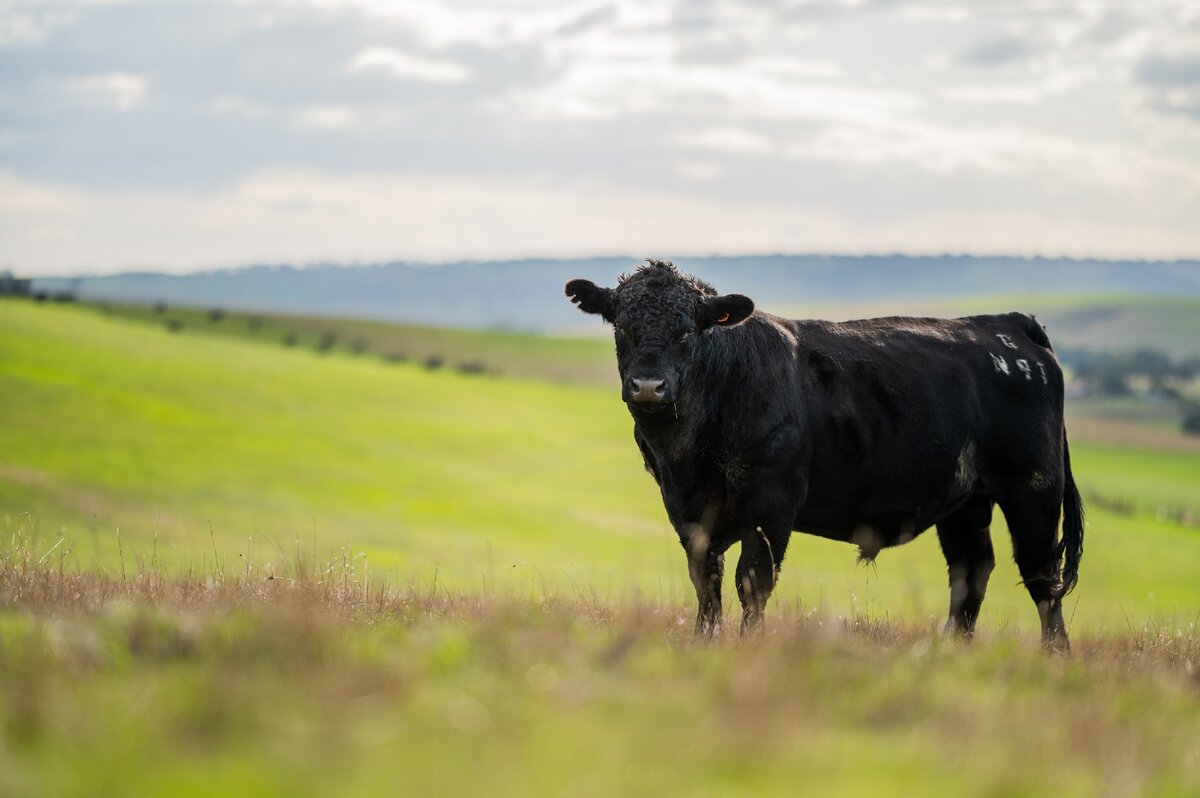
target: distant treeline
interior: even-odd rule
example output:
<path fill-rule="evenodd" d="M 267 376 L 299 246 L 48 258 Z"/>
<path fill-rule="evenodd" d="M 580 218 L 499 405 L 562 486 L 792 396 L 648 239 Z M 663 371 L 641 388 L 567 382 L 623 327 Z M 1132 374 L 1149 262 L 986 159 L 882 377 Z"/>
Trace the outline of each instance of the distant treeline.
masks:
<path fill-rule="evenodd" d="M 43 288 L 35 290 L 33 280 L 29 278 L 19 278 L 9 271 L 0 272 L 0 296 L 11 296 L 29 298 L 39 302 L 49 300 L 63 302 L 71 302 L 76 300 L 77 292 L 72 288 L 61 287 L 52 290 Z"/>
<path fill-rule="evenodd" d="M 1195 391 L 1194 381 L 1200 373 L 1200 356 L 1175 360 L 1163 352 L 1146 347 L 1127 352 L 1110 352 L 1070 349 L 1059 352 L 1060 359 L 1069 370 L 1078 387 L 1090 394 L 1110 396 L 1128 396 L 1155 393 L 1171 398 L 1186 399 Z"/>
<path fill-rule="evenodd" d="M 1162 351 L 1146 348 L 1141 348 L 1126 352 L 1107 352 L 1065 349 L 1058 354 L 1071 375 L 1070 392 L 1083 396 L 1159 398 L 1177 403 L 1182 410 L 1184 431 L 1193 434 L 1200 434 L 1200 357 L 1173 359 Z"/>
<path fill-rule="evenodd" d="M 154 313 L 164 318 L 163 324 L 170 333 L 182 333 L 187 327 L 186 317 L 199 329 L 209 325 L 228 324 L 241 324 L 250 337 L 271 340 L 277 336 L 280 343 L 289 348 L 305 345 L 311 346 L 319 355 L 338 350 L 355 355 L 371 354 L 374 343 L 363 336 L 346 336 L 333 329 L 317 331 L 291 328 L 286 322 L 253 314 L 228 313 L 223 307 L 213 307 L 205 311 L 193 308 L 183 308 L 185 316 L 171 315 L 171 309 L 165 301 L 159 300 L 153 304 Z M 436 370 L 448 365 L 444 356 L 439 354 L 429 354 L 419 357 L 412 357 L 406 352 L 391 349 L 377 353 L 387 363 L 419 362 L 427 370 Z M 460 373 L 469 375 L 500 374 L 499 370 L 476 358 L 453 364 L 453 368 Z M 101 302 L 96 306 L 107 311 L 109 304 Z"/>

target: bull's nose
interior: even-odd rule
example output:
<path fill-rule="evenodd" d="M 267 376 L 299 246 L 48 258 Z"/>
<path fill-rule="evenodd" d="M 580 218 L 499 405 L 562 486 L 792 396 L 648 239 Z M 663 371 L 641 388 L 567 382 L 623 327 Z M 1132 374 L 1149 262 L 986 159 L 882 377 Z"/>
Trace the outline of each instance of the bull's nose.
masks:
<path fill-rule="evenodd" d="M 659 379 L 630 378 L 629 401 L 658 403 L 664 401 L 666 397 L 666 381 Z"/>

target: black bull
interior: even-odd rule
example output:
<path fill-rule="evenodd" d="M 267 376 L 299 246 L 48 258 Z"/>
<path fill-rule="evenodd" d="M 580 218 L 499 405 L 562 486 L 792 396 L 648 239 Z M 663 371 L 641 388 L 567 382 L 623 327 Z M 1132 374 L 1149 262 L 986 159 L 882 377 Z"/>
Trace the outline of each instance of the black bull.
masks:
<path fill-rule="evenodd" d="M 599 314 L 614 326 L 622 394 L 634 419 L 634 437 L 662 493 L 667 514 L 682 543 L 698 598 L 697 633 L 713 634 L 720 629 L 724 552 L 735 542 L 742 543 L 735 584 L 743 607 L 742 631 L 759 624 L 794 530 L 853 543 L 867 560 L 935 526 L 948 565 L 950 589 L 949 631 L 971 635 L 995 560 L 989 532 L 993 508 L 998 503 L 1007 521 L 1021 577 L 1039 612 L 1044 643 L 1053 648 L 1069 647 L 1060 603 L 1077 581 L 1083 534 L 1082 504 L 1071 471 L 1063 414 L 1064 380 L 1044 329 L 1030 316 L 1017 313 L 956 319 L 886 318 L 839 323 L 785 319 L 755 310 L 752 300 L 740 295 L 719 296 L 708 284 L 679 272 L 668 262 L 651 261 L 609 289 L 578 278 L 566 284 L 566 293 L 584 312 Z"/>

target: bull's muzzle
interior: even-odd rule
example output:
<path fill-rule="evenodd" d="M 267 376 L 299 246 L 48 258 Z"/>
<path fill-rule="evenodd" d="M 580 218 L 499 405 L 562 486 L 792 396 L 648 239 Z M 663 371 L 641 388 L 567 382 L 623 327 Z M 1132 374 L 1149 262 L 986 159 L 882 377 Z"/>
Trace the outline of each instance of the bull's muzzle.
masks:
<path fill-rule="evenodd" d="M 632 377 L 627 380 L 626 391 L 626 401 L 638 403 L 662 403 L 671 401 L 666 380 L 655 378 L 636 378 Z"/>

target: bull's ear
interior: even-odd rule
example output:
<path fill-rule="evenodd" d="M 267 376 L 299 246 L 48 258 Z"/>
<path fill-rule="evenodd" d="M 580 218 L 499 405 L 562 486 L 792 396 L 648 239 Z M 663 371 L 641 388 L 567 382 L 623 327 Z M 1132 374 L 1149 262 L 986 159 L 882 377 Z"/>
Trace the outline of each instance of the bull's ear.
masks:
<path fill-rule="evenodd" d="M 607 321 L 611 323 L 614 317 L 613 312 L 613 289 L 601 287 L 586 279 L 573 279 L 565 285 L 565 294 L 583 311 L 590 314 L 599 314 Z"/>
<path fill-rule="evenodd" d="M 709 299 L 704 305 L 702 327 L 715 326 L 728 327 L 736 325 L 746 320 L 754 312 L 754 302 L 748 297 L 737 293 Z"/>

